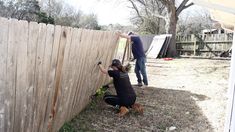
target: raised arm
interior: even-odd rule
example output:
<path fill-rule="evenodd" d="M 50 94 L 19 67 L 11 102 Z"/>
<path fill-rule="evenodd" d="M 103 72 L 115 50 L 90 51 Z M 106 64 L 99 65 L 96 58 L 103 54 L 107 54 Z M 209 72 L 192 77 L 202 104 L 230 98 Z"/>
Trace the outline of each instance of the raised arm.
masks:
<path fill-rule="evenodd" d="M 130 40 L 130 36 L 126 35 L 127 34 L 122 34 L 122 33 L 118 31 L 119 32 L 116 32 L 117 35 L 122 38 L 126 38 L 126 39 Z"/>
<path fill-rule="evenodd" d="M 98 61 L 98 65 L 100 70 L 103 74 L 108 74 L 108 71 L 105 69 L 104 68 L 102 65 L 102 64 L 101 60 L 99 63 Z"/>
<path fill-rule="evenodd" d="M 116 32 L 117 35 L 122 38 L 126 38 L 128 43 L 128 44 L 132 44 L 131 41 L 131 36 L 124 34 L 123 34 L 120 32 Z"/>

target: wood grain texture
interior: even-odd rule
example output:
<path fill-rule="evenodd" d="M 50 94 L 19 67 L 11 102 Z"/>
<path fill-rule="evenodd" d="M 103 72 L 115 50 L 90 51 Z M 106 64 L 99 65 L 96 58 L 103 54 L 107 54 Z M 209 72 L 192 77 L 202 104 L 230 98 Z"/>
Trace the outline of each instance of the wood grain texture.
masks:
<path fill-rule="evenodd" d="M 97 61 L 102 61 L 105 67 L 109 65 L 114 56 L 117 46 L 118 37 L 113 32 L 89 30 L 57 26 L 33 22 L 20 21 L 13 19 L 0 18 L 0 88 L 0 131 L 9 132 L 17 131 L 22 132 L 41 132 L 50 131 L 54 132 L 59 130 L 62 125 L 81 112 L 90 101 L 90 97 L 100 86 L 109 81 L 109 77 L 101 74 L 97 66 Z"/>
<path fill-rule="evenodd" d="M 16 54 L 16 63 L 17 61 L 16 70 L 16 86 L 15 90 L 16 95 L 15 99 L 15 118 L 14 122 L 15 128 L 14 126 L 14 131 L 25 132 L 24 127 L 27 114 L 26 112 L 27 108 L 26 99 L 27 91 L 28 89 L 26 85 L 27 83 L 27 71 L 27 52 L 28 32 L 28 22 L 24 21 L 19 21 L 15 23 L 17 27 L 18 30 L 14 31 L 17 32 L 17 36 L 13 36 L 17 38 L 18 38 L 15 44 L 16 49 L 17 47 Z"/>
<path fill-rule="evenodd" d="M 6 102 L 4 101 L 7 101 L 5 96 L 7 96 L 5 92 L 6 89 L 4 88 L 7 88 L 6 80 L 7 70 L 7 53 L 8 37 L 9 25 L 8 20 L 4 18 L 0 18 L 0 59 L 1 57 L 0 62 L 0 131 L 2 131 L 2 132 L 6 130 L 8 119 L 7 114 L 8 114 L 6 109 L 3 109 L 6 107 L 4 107 Z"/>
<path fill-rule="evenodd" d="M 39 24 L 39 33 L 37 47 L 36 63 L 35 74 L 35 81 L 36 85 L 35 94 L 35 102 L 33 108 L 34 106 L 34 112 L 33 127 L 33 131 L 38 132 L 42 123 L 43 119 L 42 120 L 43 115 L 42 114 L 43 110 L 41 107 L 43 104 L 42 99 L 44 98 L 43 96 L 43 92 L 45 88 L 43 88 L 43 85 L 45 81 L 44 75 L 45 77 L 45 73 L 46 74 L 44 70 L 43 72 L 44 56 L 46 40 L 46 25 L 44 24 Z"/>
<path fill-rule="evenodd" d="M 17 30 L 19 30 L 17 25 L 18 21 L 14 19 L 10 20 L 9 21 L 9 31 L 8 42 L 7 67 L 7 74 L 6 78 L 7 82 L 7 86 L 5 89 L 5 96 L 6 101 L 5 110 L 5 123 L 3 123 L 8 125 L 5 127 L 5 131 L 10 132 L 14 131 L 15 129 L 19 127 L 14 123 L 16 119 L 15 118 L 15 109 L 16 101 L 15 103 L 16 97 L 16 79 L 17 73 L 16 75 L 17 67 L 17 56 L 17 46 L 16 46 L 18 42 L 17 38 L 19 35 Z"/>
<path fill-rule="evenodd" d="M 25 127 L 26 132 L 32 132 L 33 130 L 33 126 L 35 107 L 34 108 L 36 101 L 35 95 L 36 93 L 36 82 L 35 78 L 36 70 L 37 48 L 39 33 L 39 27 L 37 23 L 36 22 L 32 22 L 30 23 L 29 24 L 29 33 L 27 49 L 28 49 L 27 52 L 27 94 L 24 96 L 26 96 L 27 106 L 27 116 L 25 124 L 26 124 Z"/>

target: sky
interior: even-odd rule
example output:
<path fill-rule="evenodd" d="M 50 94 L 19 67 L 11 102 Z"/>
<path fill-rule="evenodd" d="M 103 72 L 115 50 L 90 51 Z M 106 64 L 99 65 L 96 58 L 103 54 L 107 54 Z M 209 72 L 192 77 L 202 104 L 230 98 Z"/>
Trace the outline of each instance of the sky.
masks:
<path fill-rule="evenodd" d="M 96 14 L 97 15 L 99 24 L 102 25 L 114 24 L 118 23 L 122 25 L 129 25 L 131 24 L 129 20 L 130 16 L 130 8 L 127 7 L 127 2 L 121 2 L 121 0 L 65 0 L 65 2 L 73 6 L 77 9 L 78 9 L 87 14 L 92 13 Z"/>
<path fill-rule="evenodd" d="M 116 24 L 118 23 L 122 25 L 131 25 L 130 19 L 132 10 L 129 7 L 128 9 L 128 4 L 127 0 L 63 0 L 67 3 L 73 6 L 77 9 L 78 9 L 87 14 L 93 13 L 97 15 L 99 24 L 102 25 Z M 188 15 L 196 13 L 197 15 L 199 12 L 199 15 L 201 10 L 202 12 L 202 8 L 197 6 L 193 6 L 182 12 L 182 16 Z"/>

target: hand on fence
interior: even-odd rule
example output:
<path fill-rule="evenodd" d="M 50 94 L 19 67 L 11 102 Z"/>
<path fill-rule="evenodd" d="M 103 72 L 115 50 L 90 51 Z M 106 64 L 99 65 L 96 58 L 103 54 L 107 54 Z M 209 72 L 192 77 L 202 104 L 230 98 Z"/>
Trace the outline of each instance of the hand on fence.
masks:
<path fill-rule="evenodd" d="M 100 61 L 99 61 L 97 65 L 99 66 L 99 65 L 103 63 Z"/>
<path fill-rule="evenodd" d="M 122 33 L 120 31 L 116 31 L 116 35 L 120 36 Z"/>

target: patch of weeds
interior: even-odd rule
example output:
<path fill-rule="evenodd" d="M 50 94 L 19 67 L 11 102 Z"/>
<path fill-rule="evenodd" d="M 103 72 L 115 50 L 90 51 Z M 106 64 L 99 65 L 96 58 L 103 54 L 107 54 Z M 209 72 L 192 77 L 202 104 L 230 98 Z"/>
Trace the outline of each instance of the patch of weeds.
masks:
<path fill-rule="evenodd" d="M 103 97 L 103 96 L 105 93 L 108 87 L 109 86 L 104 86 L 102 87 L 97 90 L 95 95 L 98 97 Z"/>
<path fill-rule="evenodd" d="M 165 125 L 159 124 L 157 127 L 157 128 L 160 132 L 164 132 L 165 131 L 167 127 Z"/>
<path fill-rule="evenodd" d="M 102 98 L 104 96 L 106 92 L 109 87 L 109 85 L 107 85 L 109 84 L 105 85 L 96 90 L 96 92 L 92 97 L 93 100 L 97 98 L 98 96 L 98 98 Z M 113 82 L 108 83 L 111 84 Z"/>
<path fill-rule="evenodd" d="M 60 129 L 59 132 L 76 132 L 75 129 L 70 123 L 66 122 Z"/>
<path fill-rule="evenodd" d="M 170 115 L 170 111 L 166 110 L 164 111 L 164 115 L 169 116 Z"/>

